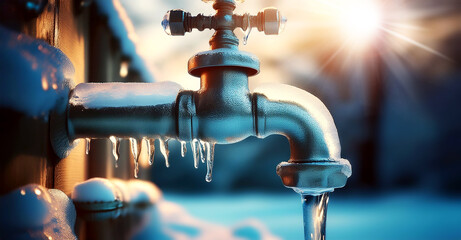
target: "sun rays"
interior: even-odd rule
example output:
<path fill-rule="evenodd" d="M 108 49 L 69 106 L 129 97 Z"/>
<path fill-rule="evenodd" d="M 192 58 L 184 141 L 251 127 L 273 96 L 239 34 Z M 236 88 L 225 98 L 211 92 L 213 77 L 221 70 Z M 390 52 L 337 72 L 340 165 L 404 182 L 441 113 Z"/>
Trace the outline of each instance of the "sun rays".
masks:
<path fill-rule="evenodd" d="M 379 54 L 382 59 L 388 57 L 390 51 L 398 55 L 401 54 L 401 48 L 412 47 L 425 51 L 446 61 L 452 61 L 449 57 L 443 53 L 423 43 L 425 39 L 420 38 L 425 35 L 420 34 L 419 39 L 411 36 L 411 32 L 425 32 L 431 35 L 431 31 L 424 26 L 414 24 L 415 20 L 439 14 L 444 8 L 424 9 L 424 7 L 419 7 L 416 9 L 412 9 L 407 5 L 402 5 L 397 1 L 387 2 L 383 1 L 363 0 L 309 0 L 309 12 L 313 14 L 314 18 L 309 24 L 314 25 L 323 32 L 330 31 L 335 32 L 336 36 L 343 40 L 335 45 L 331 43 L 330 47 L 334 48 L 320 65 L 322 71 L 326 66 L 342 59 L 349 59 L 345 54 L 360 55 L 368 54 L 373 51 Z"/>

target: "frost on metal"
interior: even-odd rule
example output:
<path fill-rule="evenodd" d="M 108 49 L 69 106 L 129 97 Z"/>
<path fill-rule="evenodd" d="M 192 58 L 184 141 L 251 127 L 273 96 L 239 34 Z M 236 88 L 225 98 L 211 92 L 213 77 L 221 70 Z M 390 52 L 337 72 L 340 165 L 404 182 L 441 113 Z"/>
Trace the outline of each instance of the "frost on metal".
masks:
<path fill-rule="evenodd" d="M 156 83 L 92 83 L 80 84 L 74 89 L 71 97 L 69 103 L 73 105 L 81 105 L 86 108 L 94 108 L 119 107 L 142 106 L 147 106 L 165 104 L 170 104 L 176 100 L 177 94 L 181 88 L 181 86 L 172 82 L 160 82 Z"/>
<path fill-rule="evenodd" d="M 47 117 L 49 113 L 56 105 L 59 99 L 67 98 L 68 90 L 68 83 L 73 77 L 74 73 L 74 69 L 72 64 L 69 60 L 60 50 L 53 47 L 42 41 L 14 32 L 0 26 L 0 72 L 2 88 L 0 88 L 0 107 L 14 110 L 25 114 L 32 117 Z"/>
<path fill-rule="evenodd" d="M 94 2 L 97 6 L 98 12 L 102 15 L 107 16 L 108 22 L 109 27 L 114 35 L 120 42 L 121 48 L 121 52 L 131 60 L 130 65 L 131 68 L 138 71 L 144 81 L 149 82 L 153 82 L 154 80 L 151 74 L 147 68 L 141 56 L 140 57 L 136 48 L 136 41 L 137 37 L 134 31 L 134 27 L 125 11 L 125 10 L 118 0 L 95 0 Z"/>

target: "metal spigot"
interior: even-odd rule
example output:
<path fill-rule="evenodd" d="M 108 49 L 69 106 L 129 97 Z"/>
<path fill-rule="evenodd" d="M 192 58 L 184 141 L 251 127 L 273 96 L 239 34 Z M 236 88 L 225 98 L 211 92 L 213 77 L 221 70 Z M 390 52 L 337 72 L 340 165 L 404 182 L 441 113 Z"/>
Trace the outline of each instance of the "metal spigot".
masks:
<path fill-rule="evenodd" d="M 67 119 L 61 125 L 63 131 L 55 131 L 53 147 L 58 155 L 64 156 L 68 148 L 61 146 L 66 138 L 70 142 L 77 138 L 108 138 L 112 136 L 139 139 L 159 136 L 178 139 L 184 142 L 191 142 L 193 146 L 198 140 L 212 144 L 228 144 L 237 142 L 252 136 L 263 138 L 273 134 L 286 136 L 290 145 L 290 159 L 277 167 L 277 172 L 285 186 L 289 187 L 302 194 L 317 195 L 344 186 L 351 173 L 351 167 L 348 161 L 341 158 L 339 137 L 332 117 L 323 103 L 313 95 L 303 90 L 283 84 L 273 84 L 268 87 L 260 87 L 251 93 L 248 86 L 248 77 L 256 75 L 259 71 L 260 66 L 258 58 L 250 53 L 238 50 L 239 42 L 232 31 L 237 27 L 255 27 L 267 33 L 277 33 L 283 21 L 280 14 L 268 8 L 255 16 L 242 16 L 234 15 L 235 4 L 234 0 L 215 0 L 213 6 L 217 12 L 213 17 L 198 16 L 192 17 L 184 12 L 175 10 L 169 12 L 168 25 L 173 35 L 180 35 L 194 28 L 203 29 L 208 26 L 216 30 L 210 41 L 211 50 L 197 53 L 188 60 L 188 70 L 191 75 L 200 78 L 200 89 L 196 91 L 182 90 L 179 85 L 171 83 L 129 83 L 80 84 L 71 92 L 66 114 L 56 120 Z M 211 180 L 212 158 L 207 159 L 207 181 Z M 247 19 L 250 23 L 246 26 L 243 19 Z"/>
<path fill-rule="evenodd" d="M 287 21 L 276 8 L 265 8 L 254 16 L 248 14 L 240 15 L 233 14 L 236 5 L 234 0 L 213 0 L 213 7 L 216 11 L 215 16 L 205 16 L 201 14 L 194 16 L 182 10 L 172 10 L 167 12 L 161 24 L 169 35 L 183 35 L 195 28 L 201 31 L 205 29 L 214 29 L 215 31 L 209 42 L 212 50 L 198 53 L 188 60 L 188 69 L 190 74 L 200 78 L 201 86 L 199 91 L 183 91 L 179 93 L 176 103 L 178 107 L 177 132 L 180 139 L 186 140 L 199 139 L 222 144 L 237 142 L 251 136 L 263 138 L 272 134 L 281 134 L 289 138 L 291 155 L 289 161 L 279 164 L 277 172 L 285 186 L 289 187 L 302 194 L 318 194 L 331 191 L 335 188 L 344 186 L 351 173 L 351 168 L 348 161 L 340 157 L 340 146 L 336 128 L 330 114 L 322 102 L 312 95 L 300 89 L 284 85 L 274 86 L 251 93 L 248 87 L 248 77 L 259 74 L 259 61 L 257 57 L 249 53 L 237 50 L 239 42 L 232 30 L 239 27 L 248 32 L 253 27 L 268 35 L 279 34 Z"/>

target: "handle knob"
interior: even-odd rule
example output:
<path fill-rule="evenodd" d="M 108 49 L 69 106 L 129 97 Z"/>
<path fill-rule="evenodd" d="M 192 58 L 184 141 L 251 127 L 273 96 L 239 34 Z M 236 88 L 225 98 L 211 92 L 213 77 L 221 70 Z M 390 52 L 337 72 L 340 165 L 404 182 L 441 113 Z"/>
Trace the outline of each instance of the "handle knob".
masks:
<path fill-rule="evenodd" d="M 169 35 L 177 36 L 178 35 L 182 36 L 185 35 L 186 30 L 184 25 L 186 17 L 190 14 L 180 9 L 174 9 L 176 10 L 171 10 L 166 13 L 161 23 L 162 27 L 163 27 L 165 32 Z"/>
<path fill-rule="evenodd" d="M 275 8 L 271 7 L 270 8 L 266 8 L 261 11 L 258 15 L 262 14 L 261 15 L 263 24 L 263 29 L 265 34 L 268 35 L 277 35 L 283 31 L 285 27 L 287 20 L 287 18 L 281 15 L 280 11 Z"/>

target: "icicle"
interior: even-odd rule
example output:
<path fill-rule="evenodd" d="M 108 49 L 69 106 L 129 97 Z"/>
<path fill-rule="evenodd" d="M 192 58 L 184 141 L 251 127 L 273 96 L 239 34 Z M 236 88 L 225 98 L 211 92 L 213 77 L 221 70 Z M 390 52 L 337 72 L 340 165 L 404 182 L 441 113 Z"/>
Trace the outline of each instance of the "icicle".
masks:
<path fill-rule="evenodd" d="M 205 141 L 199 140 L 200 145 L 199 143 L 199 145 L 200 149 L 199 147 L 200 156 L 202 163 L 205 163 L 206 157 L 206 144 L 205 146 L 206 142 Z"/>
<path fill-rule="evenodd" d="M 150 165 L 153 165 L 154 161 L 155 149 L 155 139 L 149 139 L 149 145 L 151 147 L 147 150 L 150 151 L 150 155 L 149 162 Z"/>
<path fill-rule="evenodd" d="M 118 140 L 116 146 L 117 152 L 116 152 L 119 157 L 120 155 L 120 151 L 121 141 L 124 139 L 121 138 L 116 139 Z"/>
<path fill-rule="evenodd" d="M 149 162 L 150 166 L 151 153 L 150 148 L 151 150 L 150 142 L 148 138 L 143 138 L 143 142 L 144 141 L 146 146 L 147 158 Z"/>
<path fill-rule="evenodd" d="M 115 164 L 116 169 L 118 166 L 118 160 L 119 156 L 117 150 L 117 146 L 119 143 L 118 139 L 114 136 L 110 136 L 109 139 L 111 141 L 112 145 L 112 153 L 114 157 L 115 161 L 114 160 Z"/>
<path fill-rule="evenodd" d="M 160 150 L 163 156 L 164 156 L 166 167 L 169 167 L 169 160 L 168 158 L 169 154 L 168 143 L 169 139 L 162 140 L 164 139 L 160 138 L 159 139 Z"/>
<path fill-rule="evenodd" d="M 90 145 L 91 139 L 89 138 L 84 139 L 86 140 L 86 146 L 85 151 L 86 155 L 88 155 L 90 150 Z"/>
<path fill-rule="evenodd" d="M 138 178 L 139 166 L 139 160 L 140 148 L 140 144 L 138 144 L 137 140 L 133 138 L 130 138 L 130 142 L 132 155 L 134 160 L 134 174 L 135 178 Z"/>
<path fill-rule="evenodd" d="M 131 152 L 134 159 L 136 159 L 137 155 L 138 155 L 137 148 L 137 140 L 133 138 L 129 138 L 131 148 Z"/>
<path fill-rule="evenodd" d="M 207 182 L 211 182 L 212 180 L 212 171 L 214 159 L 214 153 L 215 143 L 213 143 L 205 142 L 206 150 L 206 155 L 207 169 L 206 180 Z"/>
<path fill-rule="evenodd" d="M 197 139 L 193 139 L 190 143 L 191 144 L 191 148 L 193 153 L 194 162 L 194 166 L 197 170 L 199 162 L 199 144 Z"/>
<path fill-rule="evenodd" d="M 185 157 L 187 150 L 186 142 L 184 141 L 180 141 L 181 145 L 181 156 L 184 157 Z"/>

